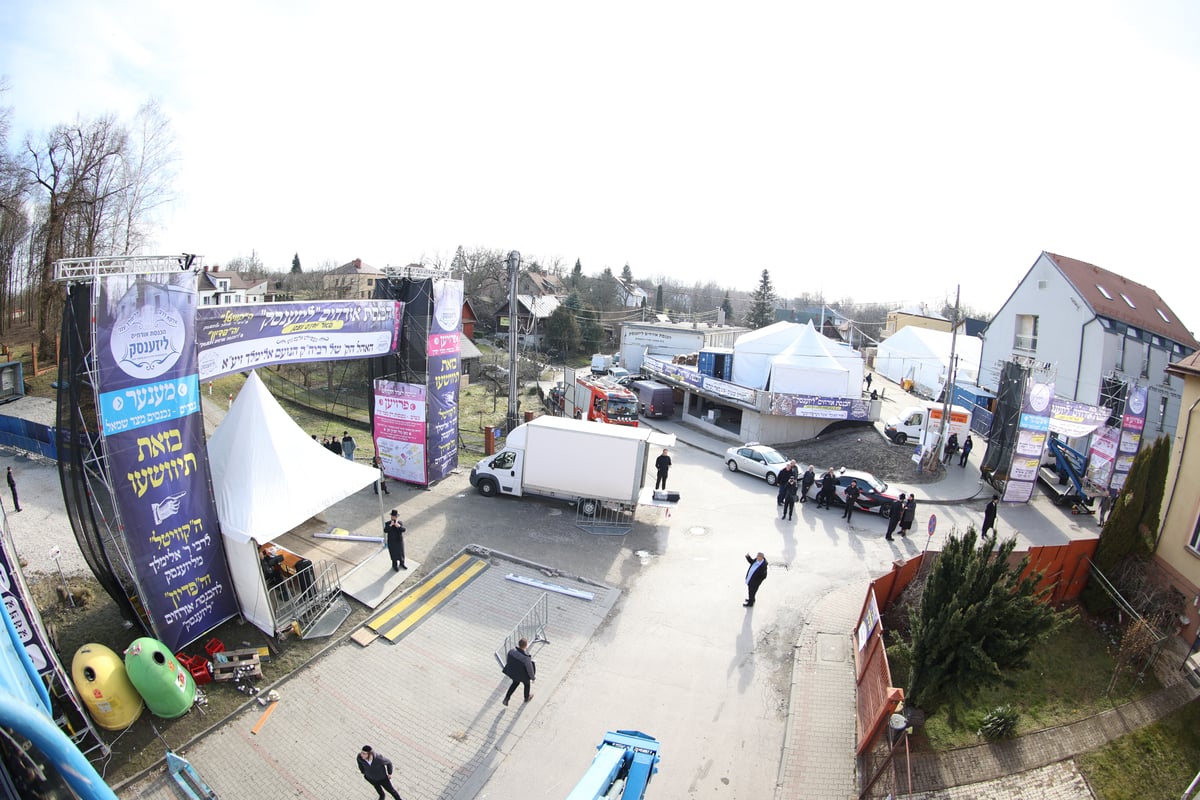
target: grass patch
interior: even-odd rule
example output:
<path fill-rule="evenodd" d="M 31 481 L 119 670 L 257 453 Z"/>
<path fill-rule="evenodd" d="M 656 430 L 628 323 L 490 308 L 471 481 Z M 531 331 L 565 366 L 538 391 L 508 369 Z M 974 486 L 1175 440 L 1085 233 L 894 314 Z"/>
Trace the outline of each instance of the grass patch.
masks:
<path fill-rule="evenodd" d="M 930 714 L 918 737 L 929 748 L 939 750 L 979 744 L 982 740 L 977 733 L 987 714 L 998 706 L 1011 705 L 1019 713 L 1015 736 L 1076 721 L 1154 692 L 1162 687 L 1150 673 L 1141 683 L 1134 685 L 1132 675 L 1125 672 L 1111 696 L 1104 696 L 1115 666 L 1105 639 L 1084 616 L 1079 614 L 1033 653 L 1030 669 L 1012 675 L 1013 686 L 987 687 L 980 692 L 970 707 L 961 711 L 957 720 L 951 720 L 945 708 Z M 907 676 L 907 664 L 896 663 L 893 674 L 894 681 L 903 683 Z"/>
<path fill-rule="evenodd" d="M 1103 800 L 1137 800 L 1154 797 L 1171 798 L 1178 797 L 1194 777 L 1200 757 L 1200 701 L 1193 701 L 1161 721 L 1115 740 L 1099 750 L 1077 757 L 1076 762 L 1096 795 Z"/>

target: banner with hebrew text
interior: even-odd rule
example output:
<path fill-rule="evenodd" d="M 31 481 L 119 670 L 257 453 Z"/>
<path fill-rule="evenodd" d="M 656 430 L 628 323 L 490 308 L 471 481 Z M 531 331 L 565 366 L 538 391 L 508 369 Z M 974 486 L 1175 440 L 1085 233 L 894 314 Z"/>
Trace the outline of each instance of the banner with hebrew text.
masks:
<path fill-rule="evenodd" d="M 196 313 L 196 324 L 200 379 L 206 381 L 229 374 L 275 364 L 368 358 L 389 353 L 396 349 L 403 316 L 403 303 L 389 300 L 362 300 L 358 301 L 321 301 L 199 307 Z"/>
<path fill-rule="evenodd" d="M 194 331 L 197 291 L 192 273 L 106 276 L 99 281 L 96 309 L 96 366 L 104 447 L 122 534 L 142 605 L 156 637 L 174 652 L 239 612 L 220 538 L 217 514 L 213 498 L 200 404 Z"/>
<path fill-rule="evenodd" d="M 462 280 L 438 280 L 433 283 L 433 312 L 427 344 L 429 395 L 428 481 L 444 479 L 458 464 L 458 419 L 461 364 L 461 313 L 463 305 L 464 287 Z"/>

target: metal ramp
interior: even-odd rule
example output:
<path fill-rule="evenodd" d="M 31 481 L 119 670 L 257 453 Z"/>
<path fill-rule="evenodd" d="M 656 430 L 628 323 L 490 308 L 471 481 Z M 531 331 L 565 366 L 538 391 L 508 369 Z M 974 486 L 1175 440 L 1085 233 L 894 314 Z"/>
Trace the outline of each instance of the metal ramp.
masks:
<path fill-rule="evenodd" d="M 302 638 L 307 639 L 330 637 L 350 615 L 353 611 L 344 596 L 339 593 L 335 598 L 307 629 L 302 629 Z"/>
<path fill-rule="evenodd" d="M 190 800 L 219 800 L 217 794 L 201 779 L 192 766 L 186 759 L 168 750 L 166 756 L 168 771 L 182 796 Z"/>

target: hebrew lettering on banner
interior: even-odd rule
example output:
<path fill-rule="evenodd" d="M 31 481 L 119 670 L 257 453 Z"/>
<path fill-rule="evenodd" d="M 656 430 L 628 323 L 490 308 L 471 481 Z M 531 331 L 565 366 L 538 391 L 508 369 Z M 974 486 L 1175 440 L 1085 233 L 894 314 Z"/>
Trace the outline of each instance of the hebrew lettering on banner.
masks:
<path fill-rule="evenodd" d="M 375 444 L 384 474 L 396 480 L 422 485 L 426 485 L 426 387 L 416 384 L 406 384 L 377 379 L 375 383 L 374 412 Z"/>
<path fill-rule="evenodd" d="M 196 305 L 195 276 L 189 272 L 168 275 L 103 277 L 99 283 L 96 325 L 100 412 L 109 472 L 122 530 L 142 604 L 155 636 L 174 652 L 239 612 L 219 534 L 218 521 L 212 493 L 199 395 L 194 328 Z"/>
<path fill-rule="evenodd" d="M 19 641 L 25 650 L 35 670 L 43 677 L 52 674 L 56 667 L 53 656 L 40 615 L 21 576 L 15 548 L 7 531 L 0 531 L 0 600 L 6 608 Z"/>
<path fill-rule="evenodd" d="M 1110 490 L 1114 495 L 1120 492 L 1124 485 L 1133 462 L 1140 448 L 1145 422 L 1147 406 L 1147 388 L 1135 385 L 1129 387 L 1124 413 L 1121 420 L 1121 430 L 1110 483 Z"/>
<path fill-rule="evenodd" d="M 1019 503 L 1028 502 L 1032 496 L 1043 451 L 1050 427 L 1051 406 L 1054 398 L 1054 384 L 1036 382 L 1029 380 L 1025 390 L 1019 422 L 1017 439 L 1002 501 Z"/>
<path fill-rule="evenodd" d="M 196 326 L 200 381 L 206 381 L 225 375 L 273 364 L 368 358 L 393 352 L 399 339 L 404 303 L 387 300 L 325 301 L 279 303 L 261 305 L 200 307 L 197 311 Z"/>
<path fill-rule="evenodd" d="M 458 280 L 440 280 L 433 283 L 433 315 L 427 343 L 429 401 L 428 406 L 428 480 L 440 480 L 450 474 L 458 465 L 458 414 L 461 367 L 460 344 L 461 313 L 463 302 L 463 282 Z"/>

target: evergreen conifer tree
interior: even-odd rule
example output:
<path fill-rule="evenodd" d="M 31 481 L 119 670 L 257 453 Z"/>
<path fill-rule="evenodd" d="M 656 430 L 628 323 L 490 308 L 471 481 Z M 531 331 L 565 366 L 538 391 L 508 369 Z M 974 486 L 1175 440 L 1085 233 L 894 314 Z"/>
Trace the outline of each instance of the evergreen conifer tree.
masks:
<path fill-rule="evenodd" d="M 751 329 L 758 329 L 771 324 L 774 320 L 774 311 L 777 299 L 768 270 L 764 268 L 761 274 L 760 283 L 751 295 L 751 304 L 745 322 Z"/>

